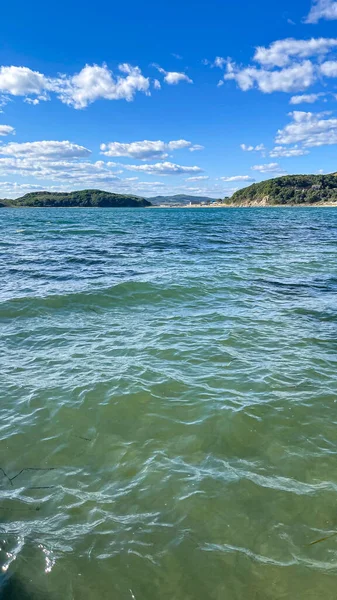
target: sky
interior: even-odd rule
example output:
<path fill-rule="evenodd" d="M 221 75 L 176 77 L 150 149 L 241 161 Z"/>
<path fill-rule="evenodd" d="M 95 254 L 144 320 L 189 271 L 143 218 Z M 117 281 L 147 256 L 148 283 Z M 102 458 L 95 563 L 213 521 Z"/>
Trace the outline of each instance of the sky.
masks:
<path fill-rule="evenodd" d="M 155 2 L 151 0 L 120 2 L 98 0 L 94 3 L 75 0 L 52 3 L 18 0 L 4 3 L 0 23 L 0 198 L 17 197 L 34 190 L 66 191 L 93 188 L 148 197 L 181 193 L 222 198 L 247 185 L 284 174 L 309 173 L 327 173 L 337 171 L 337 0 L 284 0 L 280 3 L 267 0 L 224 0 Z"/>

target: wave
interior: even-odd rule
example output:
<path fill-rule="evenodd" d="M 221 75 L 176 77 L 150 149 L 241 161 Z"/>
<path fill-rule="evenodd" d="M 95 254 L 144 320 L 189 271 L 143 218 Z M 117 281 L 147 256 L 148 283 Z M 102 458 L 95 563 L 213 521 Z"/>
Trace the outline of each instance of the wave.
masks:
<path fill-rule="evenodd" d="M 26 296 L 5 301 L 0 303 L 0 318 L 9 319 L 20 317 L 32 317 L 48 311 L 69 310 L 73 311 L 82 310 L 94 311 L 113 309 L 119 306 L 138 306 L 146 310 L 147 307 L 164 303 L 178 303 L 183 300 L 184 302 L 203 297 L 204 295 L 203 287 L 195 285 L 186 287 L 182 285 L 163 285 L 147 282 L 127 281 L 112 286 L 81 292 L 70 292 L 63 294 L 57 294 L 45 296 Z"/>

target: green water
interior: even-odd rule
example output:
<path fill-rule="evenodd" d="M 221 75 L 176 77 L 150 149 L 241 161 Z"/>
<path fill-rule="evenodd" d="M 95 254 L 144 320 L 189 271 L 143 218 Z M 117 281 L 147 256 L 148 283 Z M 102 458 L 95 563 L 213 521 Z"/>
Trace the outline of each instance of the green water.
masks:
<path fill-rule="evenodd" d="M 5 599 L 88 600 L 300 600 L 337 598 L 337 536 L 310 547 L 310 543 L 337 531 L 337 301 L 337 211 L 333 209 L 284 209 L 235 210 L 7 209 L 1 210 L 0 361 L 0 563 L 0 597 Z"/>

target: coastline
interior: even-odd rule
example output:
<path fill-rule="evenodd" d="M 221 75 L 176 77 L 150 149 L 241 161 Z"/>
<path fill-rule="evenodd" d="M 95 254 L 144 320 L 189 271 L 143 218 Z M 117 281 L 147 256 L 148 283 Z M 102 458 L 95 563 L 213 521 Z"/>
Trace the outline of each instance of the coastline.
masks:
<path fill-rule="evenodd" d="M 227 204 L 216 203 L 208 205 L 179 205 L 171 206 L 163 205 L 144 207 L 147 209 L 195 209 L 193 208 L 202 209 L 209 209 L 216 208 L 225 209 L 236 208 L 234 209 L 243 208 L 243 209 L 250 208 L 261 208 L 259 209 L 268 208 L 266 209 L 273 208 L 330 208 L 332 207 L 337 208 L 337 203 L 319 203 L 311 204 L 307 203 L 299 204 L 263 204 L 259 203 L 253 204 Z"/>
<path fill-rule="evenodd" d="M 247 209 L 251 208 L 266 209 L 281 208 L 285 209 L 290 208 L 337 208 L 337 203 L 320 203 L 310 204 L 306 203 L 300 204 L 277 204 L 273 205 L 269 204 L 219 204 L 214 203 L 209 205 L 176 205 L 170 206 L 166 205 L 131 207 L 114 207 L 72 206 L 33 206 L 29 205 L 17 206 L 10 206 L 2 207 L 6 210 L 33 209 L 79 209 L 90 209 L 95 210 L 99 209 L 112 210 L 129 209 L 134 210 L 144 209 L 148 210 L 151 209 L 162 210 L 167 209 L 171 210 L 192 209 Z"/>
<path fill-rule="evenodd" d="M 12 209 L 16 210 L 21 208 L 30 209 L 95 209 L 103 208 L 108 210 L 115 209 L 171 209 L 212 209 L 217 208 L 222 209 L 255 208 L 266 209 L 275 208 L 337 208 L 337 202 L 298 203 L 280 204 L 268 204 L 263 202 L 241 203 L 227 203 L 227 204 L 216 202 L 211 204 L 201 204 L 185 205 L 181 204 L 169 205 L 131 206 L 59 206 L 41 206 L 23 205 L 3 206 L 2 209 Z"/>

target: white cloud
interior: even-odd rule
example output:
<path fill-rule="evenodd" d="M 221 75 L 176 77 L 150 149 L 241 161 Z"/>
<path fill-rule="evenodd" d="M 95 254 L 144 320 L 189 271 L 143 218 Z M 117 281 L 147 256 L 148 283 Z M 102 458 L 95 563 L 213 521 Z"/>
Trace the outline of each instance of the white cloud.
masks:
<path fill-rule="evenodd" d="M 187 181 L 204 181 L 209 180 L 209 176 L 196 176 L 194 177 L 190 177 L 185 180 Z"/>
<path fill-rule="evenodd" d="M 155 79 L 154 82 L 154 88 L 158 90 L 162 89 L 161 88 L 161 84 L 159 80 L 157 79 Z"/>
<path fill-rule="evenodd" d="M 226 64 L 227 60 L 225 58 L 217 56 L 214 61 L 213 66 L 220 68 L 224 68 L 224 67 Z"/>
<path fill-rule="evenodd" d="M 87 148 L 67 141 L 62 142 L 52 141 L 43 141 L 39 142 L 11 143 L 0 145 L 0 177 L 8 176 L 8 175 L 34 178 L 38 180 L 68 182 L 81 187 L 89 185 L 91 187 L 100 184 L 109 184 L 119 180 L 117 173 L 112 171 L 113 166 L 103 161 L 90 162 L 87 158 L 92 154 Z"/>
<path fill-rule="evenodd" d="M 107 144 L 101 144 L 100 148 L 103 155 L 113 157 L 128 157 L 140 159 L 159 158 L 163 158 L 167 157 L 167 144 L 161 141 L 153 141 L 146 140 L 142 141 L 129 143 L 111 142 Z"/>
<path fill-rule="evenodd" d="M 15 129 L 12 127 L 8 125 L 0 125 L 0 136 L 6 136 L 10 134 L 15 134 Z"/>
<path fill-rule="evenodd" d="M 227 80 L 235 80 L 240 88 L 245 92 L 256 87 L 261 91 L 265 93 L 270 93 L 278 91 L 288 93 L 302 90 L 307 88 L 314 83 L 316 77 L 314 66 L 309 60 L 302 62 L 280 70 L 271 71 L 254 67 L 249 67 L 241 69 L 233 63 L 228 63 L 227 68 L 227 72 L 224 77 Z"/>
<path fill-rule="evenodd" d="M 0 145 L 0 154 L 17 157 L 23 157 L 41 159 L 70 159 L 86 157 L 90 155 L 91 151 L 84 147 L 67 141 L 37 141 L 21 143 L 12 142 L 5 145 Z"/>
<path fill-rule="evenodd" d="M 304 149 L 297 146 L 291 147 L 293 148 L 289 148 L 282 146 L 277 146 L 270 152 L 269 156 L 273 158 L 286 157 L 294 157 L 301 156 L 309 154 L 309 151 Z"/>
<path fill-rule="evenodd" d="M 34 98 L 26 97 L 24 100 L 25 103 L 33 105 L 38 105 L 40 102 L 41 97 L 37 98 Z M 45 98 L 46 100 L 48 99 L 46 98 Z"/>
<path fill-rule="evenodd" d="M 192 151 L 200 150 L 204 148 L 199 145 L 194 145 L 189 141 L 181 139 L 179 140 L 173 140 L 167 143 L 160 140 L 154 141 L 146 140 L 128 143 L 112 142 L 105 144 L 101 144 L 101 153 L 106 156 L 115 157 L 129 157 L 143 160 L 150 159 L 166 158 L 168 156 L 167 152 L 186 148 Z"/>
<path fill-rule="evenodd" d="M 270 163 L 268 164 L 256 165 L 252 167 L 251 166 L 252 170 L 262 173 L 283 173 L 285 172 L 280 166 L 278 163 Z"/>
<path fill-rule="evenodd" d="M 128 101 L 132 101 L 137 91 L 149 95 L 150 85 L 150 79 L 143 76 L 139 67 L 134 67 L 125 63 L 118 66 L 118 70 L 126 76 L 118 75 L 116 78 L 104 63 L 103 66 L 93 65 L 94 66 L 86 65 L 80 72 L 69 79 L 60 80 L 57 85 L 59 93 L 59 97 L 63 102 L 72 106 L 78 109 L 84 108 L 89 104 L 99 99 L 117 100 L 124 99 Z"/>
<path fill-rule="evenodd" d="M 185 73 L 177 72 L 167 72 L 164 78 L 165 82 L 171 85 L 175 85 L 179 83 L 180 82 L 184 81 L 188 83 L 193 83 L 193 82 Z"/>
<path fill-rule="evenodd" d="M 89 161 L 55 160 L 57 161 L 41 160 L 32 157 L 26 158 L 7 157 L 5 158 L 0 158 L 0 176 L 17 175 L 25 177 L 32 177 L 38 179 L 59 181 L 63 182 L 72 181 L 83 185 L 92 184 L 96 185 L 99 182 L 109 182 L 119 180 L 117 176 L 105 162 L 99 161 L 92 163 Z"/>
<path fill-rule="evenodd" d="M 315 56 L 324 56 L 333 49 L 337 47 L 337 39 L 331 38 L 312 38 L 308 40 L 297 40 L 293 38 L 279 40 L 274 42 L 268 47 L 257 47 L 254 57 L 254 61 L 259 63 L 265 67 L 269 68 L 274 67 L 284 67 L 288 65 L 295 59 L 303 59 Z"/>
<path fill-rule="evenodd" d="M 331 78 L 337 77 L 337 61 L 334 61 L 330 60 L 332 61 L 327 61 L 322 63 L 320 67 L 320 70 L 322 74 L 326 77 L 333 77 Z"/>
<path fill-rule="evenodd" d="M 201 168 L 197 166 L 183 166 L 169 162 L 162 162 L 160 163 L 140 165 L 123 165 L 124 168 L 128 170 L 144 172 L 149 174 L 168 175 L 190 174 L 203 172 Z"/>
<path fill-rule="evenodd" d="M 265 93 L 280 92 L 291 93 L 304 91 L 316 82 L 321 76 L 332 77 L 337 77 L 337 61 L 327 60 L 322 63 L 333 52 L 337 50 L 337 38 L 325 38 L 321 37 L 304 40 L 298 40 L 291 38 L 275 41 L 267 47 L 257 47 L 253 58 L 254 64 L 246 66 L 238 65 L 230 59 L 227 59 L 224 80 L 234 80 L 240 89 L 244 91 L 256 88 Z M 300 102 L 299 96 L 295 96 L 294 103 Z"/>
<path fill-rule="evenodd" d="M 0 198 L 18 197 L 29 192 L 34 191 L 43 190 L 43 185 L 25 184 L 20 184 L 16 182 L 2 181 L 0 183 Z"/>
<path fill-rule="evenodd" d="M 0 181 L 0 197 L 17 197 L 28 191 L 45 189 L 53 191 L 66 191 L 87 188 L 144 195 L 171 194 L 185 193 L 185 185 L 172 186 L 168 177 L 158 181 L 156 177 L 152 177 L 153 181 L 143 181 L 132 175 L 121 178 L 117 176 L 120 172 L 119 163 L 100 160 L 93 162 L 76 154 L 69 157 L 50 156 L 44 150 L 40 152 L 21 152 L 22 148 L 18 147 L 16 153 L 13 147 L 9 154 L 0 155 L 0 178 L 4 180 L 8 176 L 17 180 L 17 185 Z M 124 170 L 130 171 L 134 170 L 145 175 L 164 175 L 177 174 L 198 176 L 201 171 L 199 167 L 183 166 L 171 163 L 158 163 L 153 165 L 123 165 Z M 215 185 L 208 186 L 206 180 L 198 182 L 204 187 L 200 192 L 220 197 L 224 195 L 223 187 Z"/>
<path fill-rule="evenodd" d="M 27 103 L 37 104 L 42 100 L 49 100 L 49 93 L 55 93 L 62 102 L 78 109 L 84 108 L 93 102 L 99 99 L 117 100 L 122 99 L 129 101 L 133 100 L 136 93 L 140 92 L 150 95 L 150 79 L 143 76 L 139 67 L 123 63 L 118 66 L 119 74 L 115 76 L 105 63 L 101 66 L 95 65 L 87 65 L 78 73 L 72 76 L 62 75 L 55 77 L 48 77 L 38 71 L 34 71 L 26 67 L 6 66 L 0 67 L 0 92 L 14 96 L 24 96 Z M 158 83 L 154 82 L 154 87 L 158 88 Z"/>
<path fill-rule="evenodd" d="M 153 182 L 139 182 L 139 184 L 137 184 L 137 186 L 145 188 L 148 187 L 155 187 L 153 186 L 162 187 L 166 185 L 162 182 L 159 182 L 155 181 Z"/>
<path fill-rule="evenodd" d="M 204 150 L 204 146 L 203 146 L 199 144 L 195 144 L 193 145 L 188 148 L 190 152 L 192 152 Z"/>
<path fill-rule="evenodd" d="M 168 146 L 169 149 L 173 151 L 174 150 L 188 148 L 192 147 L 191 146 L 191 142 L 187 141 L 183 139 L 179 139 L 181 140 L 174 140 L 169 142 L 167 146 Z"/>
<path fill-rule="evenodd" d="M 284 145 L 301 143 L 305 148 L 312 147 L 337 144 L 337 118 L 331 117 L 329 113 L 315 113 L 309 112 L 295 111 L 290 114 L 292 122 L 283 129 L 277 132 L 276 140 L 276 144 Z"/>
<path fill-rule="evenodd" d="M 1 113 L 5 112 L 2 110 L 4 106 L 5 106 L 11 101 L 8 95 L 6 95 L 0 94 L 0 113 Z"/>
<path fill-rule="evenodd" d="M 154 64 L 153 65 L 160 73 L 164 75 L 164 80 L 167 84 L 172 85 L 176 85 L 179 83 L 184 81 L 191 84 L 194 82 L 184 73 L 182 72 L 167 71 L 158 65 Z"/>
<path fill-rule="evenodd" d="M 310 12 L 305 21 L 306 23 L 310 24 L 317 23 L 320 19 L 331 20 L 337 20 L 337 2 L 334 0 L 314 0 Z"/>
<path fill-rule="evenodd" d="M 320 99 L 322 97 L 326 96 L 326 94 L 324 93 L 314 93 L 310 94 L 307 94 L 292 96 L 290 100 L 290 104 L 295 105 L 301 104 L 304 103 L 314 103 Z"/>
<path fill-rule="evenodd" d="M 220 176 L 220 180 L 227 182 L 253 182 L 256 180 L 251 177 L 252 176 L 244 175 L 237 175 L 239 176 L 221 177 Z"/>
<path fill-rule="evenodd" d="M 206 66 L 210 66 L 212 68 L 216 67 L 222 69 L 226 66 L 228 59 L 226 59 L 220 56 L 216 56 L 216 58 L 212 61 L 205 59 L 202 60 L 202 64 Z"/>
<path fill-rule="evenodd" d="M 256 146 L 251 145 L 247 146 L 246 144 L 241 144 L 240 147 L 242 150 L 247 152 L 260 151 L 262 152 L 265 151 L 265 147 L 264 144 L 260 144 Z"/>
<path fill-rule="evenodd" d="M 52 80 L 48 79 L 42 74 L 36 71 L 34 71 L 26 67 L 6 66 L 2 66 L 0 69 L 0 92 L 9 94 L 15 96 L 22 96 L 35 95 L 37 96 L 44 93 L 52 84 Z"/>

